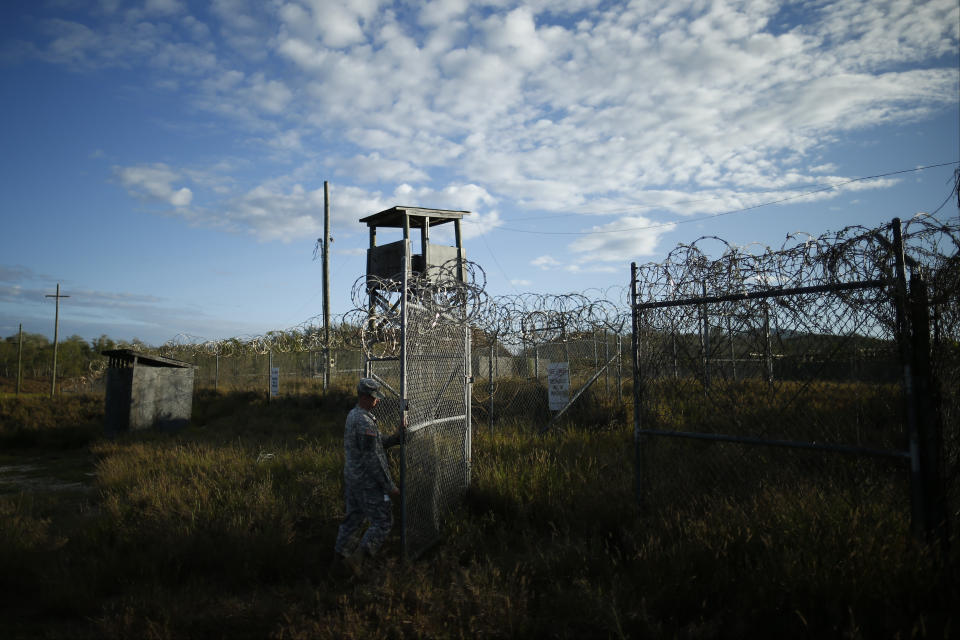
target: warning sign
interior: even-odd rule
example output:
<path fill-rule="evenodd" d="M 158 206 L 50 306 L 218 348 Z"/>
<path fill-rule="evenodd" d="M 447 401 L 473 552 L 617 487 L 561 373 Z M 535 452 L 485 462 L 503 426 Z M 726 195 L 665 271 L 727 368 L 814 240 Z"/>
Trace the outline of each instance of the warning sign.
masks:
<path fill-rule="evenodd" d="M 270 397 L 279 397 L 279 387 L 280 369 L 271 367 L 270 372 Z"/>
<path fill-rule="evenodd" d="M 565 406 L 569 399 L 569 362 L 558 362 L 556 363 L 548 363 L 547 371 L 548 373 L 548 397 L 549 409 L 555 411 L 559 411 Z"/>

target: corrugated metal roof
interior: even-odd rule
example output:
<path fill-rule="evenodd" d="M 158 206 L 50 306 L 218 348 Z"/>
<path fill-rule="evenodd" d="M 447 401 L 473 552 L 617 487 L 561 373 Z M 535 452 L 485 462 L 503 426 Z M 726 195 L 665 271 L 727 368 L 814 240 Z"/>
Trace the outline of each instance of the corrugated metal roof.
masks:
<path fill-rule="evenodd" d="M 469 211 L 434 209 L 418 207 L 396 206 L 360 219 L 370 227 L 391 227 L 402 228 L 404 224 L 404 217 L 409 217 L 410 228 L 422 228 L 429 217 L 431 227 L 461 218 L 466 215 L 470 215 Z"/>
<path fill-rule="evenodd" d="M 193 364 L 161 356 L 147 354 L 129 349 L 116 349 L 101 352 L 101 354 L 110 358 L 110 366 L 116 366 L 114 362 L 121 363 L 124 365 L 137 364 L 156 367 L 169 367 L 188 368 L 196 366 Z"/>

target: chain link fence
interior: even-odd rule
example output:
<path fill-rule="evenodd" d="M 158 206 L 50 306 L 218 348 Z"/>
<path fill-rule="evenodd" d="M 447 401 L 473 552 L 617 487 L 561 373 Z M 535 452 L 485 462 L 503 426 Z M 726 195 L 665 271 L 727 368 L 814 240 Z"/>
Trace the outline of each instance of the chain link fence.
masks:
<path fill-rule="evenodd" d="M 596 331 L 588 335 L 557 342 L 522 342 L 518 350 L 505 347 L 503 339 L 495 340 L 482 332 L 475 332 L 473 356 L 474 387 L 473 412 L 478 425 L 494 428 L 512 425 L 532 429 L 542 429 L 554 419 L 560 409 L 551 410 L 548 372 L 551 364 L 564 363 L 568 365 L 569 383 L 565 392 L 560 390 L 561 405 L 571 404 L 562 416 L 566 422 L 595 426 L 625 423 L 625 384 L 622 353 L 629 353 L 622 346 L 629 343 L 629 338 L 607 331 Z"/>
<path fill-rule="evenodd" d="M 849 520 L 881 513 L 900 513 L 903 530 L 923 528 L 940 519 L 931 508 L 940 499 L 922 488 L 940 483 L 918 460 L 928 456 L 950 463 L 956 456 L 956 420 L 949 421 L 955 402 L 946 387 L 956 390 L 956 349 L 947 349 L 935 361 L 937 386 L 942 390 L 943 422 L 933 425 L 933 412 L 920 412 L 922 401 L 913 376 L 922 351 L 908 307 L 920 288 L 906 283 L 906 267 L 919 276 L 924 268 L 941 268 L 913 249 L 931 241 L 930 235 L 956 237 L 956 228 L 926 226 L 901 240 L 897 221 L 881 229 L 850 228 L 834 235 L 797 239 L 778 250 L 755 254 L 727 245 L 721 258 L 709 261 L 698 243 L 678 246 L 663 263 L 634 267 L 635 431 L 638 498 L 647 510 L 680 505 L 753 504 L 776 496 L 790 505 L 812 500 L 825 516 Z M 956 287 L 949 303 L 944 293 L 957 283 L 937 288 L 942 303 L 956 313 Z M 941 344 L 956 324 L 942 321 Z M 939 428 L 945 428 L 944 448 L 937 451 Z M 955 492 L 955 478 L 945 483 Z"/>
<path fill-rule="evenodd" d="M 401 541 L 405 558 L 417 558 L 438 541 L 449 512 L 463 500 L 470 482 L 471 440 L 471 340 L 468 311 L 477 290 L 454 278 L 435 277 L 430 278 L 410 276 L 398 279 L 362 278 L 362 286 L 355 286 L 355 303 L 366 316 L 361 330 L 368 374 L 379 380 L 388 392 L 388 397 L 374 410 L 382 424 L 405 425 L 405 437 L 400 451 L 401 505 Z"/>

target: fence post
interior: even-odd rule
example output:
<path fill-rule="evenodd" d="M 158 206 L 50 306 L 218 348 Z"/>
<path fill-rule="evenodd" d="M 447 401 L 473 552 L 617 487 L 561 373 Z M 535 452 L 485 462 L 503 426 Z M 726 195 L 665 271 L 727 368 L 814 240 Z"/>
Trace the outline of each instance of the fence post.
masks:
<path fill-rule="evenodd" d="M 464 321 L 464 364 L 465 370 L 464 399 L 465 425 L 464 443 L 465 473 L 465 486 L 468 490 L 472 481 L 472 383 L 473 378 L 472 363 L 472 335 L 470 327 Z M 406 419 L 406 412 L 403 419 Z M 407 408 L 405 403 L 404 408 Z"/>
<path fill-rule="evenodd" d="M 704 391 L 708 391 L 711 385 L 710 365 L 709 361 L 710 357 L 710 341 L 708 317 L 706 304 L 700 305 L 701 323 L 701 332 L 700 336 L 701 346 L 704 383 Z M 706 298 L 706 282 L 702 284 L 703 297 Z"/>
<path fill-rule="evenodd" d="M 671 320 L 671 341 L 672 347 L 673 369 L 673 375 L 674 379 L 679 379 L 679 365 L 678 358 L 677 339 L 675 323 Z"/>
<path fill-rule="evenodd" d="M 604 341 L 604 362 L 610 362 L 609 347 L 609 341 L 606 329 L 603 330 Z M 605 371 L 604 386 L 604 394 L 605 398 L 609 398 L 609 385 L 610 377 L 609 368 Z"/>
<path fill-rule="evenodd" d="M 926 512 L 924 518 L 928 543 L 937 540 L 942 544 L 947 543 L 946 526 L 946 514 L 943 492 L 943 470 L 941 466 L 941 430 L 939 406 L 939 399 L 934 388 L 931 361 L 929 305 L 927 291 L 927 285 L 922 273 L 914 272 L 910 280 L 910 322 L 912 333 L 914 387 L 917 406 L 917 424 L 922 482 Z"/>
<path fill-rule="evenodd" d="M 735 353 L 734 336 L 732 329 L 729 312 L 726 316 L 726 325 L 728 337 L 730 344 L 730 353 L 732 377 L 735 382 L 737 380 L 736 357 Z"/>
<path fill-rule="evenodd" d="M 893 245 L 895 264 L 895 299 L 897 339 L 900 349 L 903 372 L 903 387 L 911 469 L 911 518 L 913 534 L 917 539 L 925 539 L 930 524 L 926 521 L 927 511 L 924 488 L 924 477 L 920 457 L 920 440 L 918 430 L 917 407 L 914 381 L 912 340 L 909 324 L 908 296 L 901 222 L 899 218 L 894 218 L 891 224 L 893 235 Z"/>
<path fill-rule="evenodd" d="M 408 277 L 411 267 L 411 254 L 409 242 L 405 242 L 402 266 L 400 310 L 400 351 L 399 366 L 400 380 L 401 424 L 406 425 L 408 416 L 407 344 L 406 335 L 408 320 L 408 293 L 409 282 Z M 402 556 L 404 561 L 408 561 L 408 545 L 407 524 L 408 516 L 407 511 L 409 506 L 407 498 L 407 454 L 406 435 L 401 442 L 400 468 L 401 490 L 400 510 L 401 518 L 401 529 L 400 533 Z M 404 237 L 408 237 L 409 229 L 404 228 Z M 408 224 L 407 218 L 404 224 Z"/>
<path fill-rule="evenodd" d="M 617 344 L 617 386 L 619 399 L 622 403 L 623 399 L 622 378 L 622 337 L 619 332 L 616 334 Z"/>
<path fill-rule="evenodd" d="M 641 414 L 640 364 L 639 351 L 639 313 L 637 307 L 637 266 L 634 261 L 631 265 L 631 297 L 630 301 L 632 324 L 631 356 L 632 360 L 633 396 L 634 448 L 635 486 L 638 505 L 642 511 L 645 505 L 642 482 Z"/>
<path fill-rule="evenodd" d="M 764 300 L 764 335 L 765 343 L 764 347 L 765 353 L 766 376 L 768 385 L 772 387 L 774 380 L 773 364 L 772 349 L 770 327 L 769 302 Z"/>
<path fill-rule="evenodd" d="M 488 376 L 489 403 L 488 416 L 489 429 L 492 431 L 494 424 L 494 380 L 493 375 L 494 371 L 493 367 L 494 347 L 496 338 L 495 334 L 491 339 L 491 343 L 489 349 Z"/>

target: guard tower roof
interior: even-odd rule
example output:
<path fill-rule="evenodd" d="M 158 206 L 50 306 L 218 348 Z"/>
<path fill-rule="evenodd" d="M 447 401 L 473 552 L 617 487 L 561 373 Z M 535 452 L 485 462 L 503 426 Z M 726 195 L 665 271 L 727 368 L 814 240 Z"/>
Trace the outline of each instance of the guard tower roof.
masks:
<path fill-rule="evenodd" d="M 385 227 L 404 228 L 404 217 L 409 218 L 409 227 L 414 228 L 423 228 L 427 219 L 431 227 L 447 222 L 461 219 L 465 215 L 470 215 L 468 211 L 434 209 L 418 207 L 396 206 L 360 219 L 360 222 L 366 223 L 370 227 Z"/>

